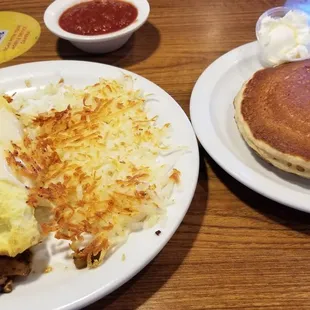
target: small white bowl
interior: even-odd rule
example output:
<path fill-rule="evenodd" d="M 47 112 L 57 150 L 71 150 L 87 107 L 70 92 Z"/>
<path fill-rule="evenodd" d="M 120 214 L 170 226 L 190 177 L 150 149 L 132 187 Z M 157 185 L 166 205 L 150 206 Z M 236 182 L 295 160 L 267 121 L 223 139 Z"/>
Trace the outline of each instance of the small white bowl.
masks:
<path fill-rule="evenodd" d="M 310 18 L 308 13 L 299 9 L 292 8 L 288 7 L 281 6 L 279 7 L 275 7 L 268 10 L 263 13 L 259 18 L 256 24 L 256 37 L 259 44 L 260 52 L 260 57 L 262 62 L 264 66 L 272 66 L 276 65 L 275 63 L 271 62 L 268 60 L 268 56 L 266 53 L 265 48 L 260 39 L 259 31 L 260 31 L 262 20 L 267 16 L 275 19 L 284 17 L 289 11 L 294 11 L 305 14 L 308 16 L 309 20 L 309 25 L 310 23 Z M 309 56 L 301 58 L 291 59 L 290 58 L 289 62 L 293 62 L 305 60 L 310 58 L 310 56 Z M 308 51 L 310 48 L 310 46 L 308 46 Z"/>
<path fill-rule="evenodd" d="M 70 33 L 62 29 L 59 25 L 59 19 L 64 11 L 73 6 L 84 1 L 78 0 L 56 0 L 49 5 L 44 14 L 44 21 L 47 28 L 58 37 L 69 41 L 78 48 L 86 52 L 93 53 L 107 53 L 116 50 L 126 43 L 133 33 L 145 23 L 150 13 L 150 6 L 147 0 L 125 0 L 134 5 L 138 11 L 137 19 L 130 25 L 118 31 L 106 34 L 89 36 L 85 35 L 79 35 Z"/>

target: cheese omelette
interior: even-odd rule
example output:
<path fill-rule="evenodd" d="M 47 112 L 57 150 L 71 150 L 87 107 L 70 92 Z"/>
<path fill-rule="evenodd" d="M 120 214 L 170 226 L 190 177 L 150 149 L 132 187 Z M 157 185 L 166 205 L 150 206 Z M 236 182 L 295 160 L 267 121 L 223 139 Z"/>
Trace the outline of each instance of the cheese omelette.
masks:
<path fill-rule="evenodd" d="M 2 97 L 0 97 L 0 256 L 7 256 L 14 257 L 39 242 L 40 238 L 40 232 L 38 224 L 34 216 L 34 209 L 27 204 L 28 196 L 27 188 L 14 177 L 5 161 L 5 150 L 10 148 L 10 140 L 18 141 L 22 139 L 21 134 L 21 128 L 17 119 L 7 101 Z"/>

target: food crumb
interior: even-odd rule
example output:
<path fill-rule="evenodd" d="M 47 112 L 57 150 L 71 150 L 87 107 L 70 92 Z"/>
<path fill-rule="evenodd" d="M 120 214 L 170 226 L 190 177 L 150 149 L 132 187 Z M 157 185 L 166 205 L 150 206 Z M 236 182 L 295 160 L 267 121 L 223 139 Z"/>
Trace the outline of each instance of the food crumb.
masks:
<path fill-rule="evenodd" d="M 154 233 L 158 236 L 162 233 L 160 232 L 162 231 L 158 230 Z"/>
<path fill-rule="evenodd" d="M 13 282 L 11 278 L 9 281 L 8 279 L 8 281 L 3 288 L 3 292 L 5 293 L 9 293 L 12 292 L 13 288 Z"/>
<path fill-rule="evenodd" d="M 14 100 L 13 99 L 12 97 L 7 95 L 3 95 L 3 98 L 9 103 L 10 103 Z"/>
<path fill-rule="evenodd" d="M 122 261 L 125 261 L 126 257 L 126 255 L 124 254 L 122 254 Z"/>
<path fill-rule="evenodd" d="M 58 82 L 58 84 L 63 84 L 64 83 L 64 79 L 62 77 Z"/>
<path fill-rule="evenodd" d="M 31 80 L 27 79 L 26 81 L 25 79 L 25 83 L 26 87 L 30 88 L 32 85 Z"/>
<path fill-rule="evenodd" d="M 49 273 L 54 269 L 50 266 L 48 266 L 44 271 L 44 273 Z"/>

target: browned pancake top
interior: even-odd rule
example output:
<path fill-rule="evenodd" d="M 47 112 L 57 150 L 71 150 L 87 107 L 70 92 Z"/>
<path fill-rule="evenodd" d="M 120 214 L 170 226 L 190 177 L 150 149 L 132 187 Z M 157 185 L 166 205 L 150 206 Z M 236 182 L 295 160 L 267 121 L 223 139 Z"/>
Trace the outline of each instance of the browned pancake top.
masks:
<path fill-rule="evenodd" d="M 261 70 L 255 73 L 253 77 L 247 84 L 243 96 L 241 111 L 244 119 L 250 127 L 252 133 L 256 139 L 263 141 L 272 147 L 284 153 L 302 157 L 307 160 L 310 160 L 310 60 L 285 64 L 273 68 L 269 68 Z"/>

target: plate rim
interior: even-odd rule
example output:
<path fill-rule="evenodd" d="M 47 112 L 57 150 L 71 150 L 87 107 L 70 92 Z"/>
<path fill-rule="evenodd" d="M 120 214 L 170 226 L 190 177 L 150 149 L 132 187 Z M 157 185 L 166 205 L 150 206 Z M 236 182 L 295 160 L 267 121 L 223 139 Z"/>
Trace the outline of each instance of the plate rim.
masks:
<path fill-rule="evenodd" d="M 150 80 L 134 72 L 115 66 L 98 62 L 74 60 L 48 60 L 46 61 L 40 61 L 30 62 L 4 67 L 0 69 L 0 73 L 7 70 L 12 70 L 28 66 L 30 68 L 36 65 L 42 65 L 49 63 L 65 65 L 65 63 L 87 64 L 90 66 L 107 67 L 111 70 L 119 70 L 119 71 L 132 76 L 142 82 L 150 84 L 165 94 L 169 100 L 180 112 L 183 116 L 184 120 L 188 123 L 188 128 L 191 128 L 191 132 L 193 147 L 192 151 L 197 160 L 193 163 L 192 170 L 192 176 L 194 181 L 191 188 L 186 196 L 188 200 L 188 205 L 184 207 L 180 219 L 175 224 L 172 230 L 164 236 L 165 237 L 159 246 L 149 254 L 147 258 L 140 264 L 134 268 L 129 268 L 128 274 L 120 279 L 116 278 L 108 284 L 104 283 L 97 289 L 85 294 L 79 298 L 66 303 L 66 304 L 57 306 L 56 308 L 49 308 L 55 310 L 70 310 L 79 309 L 95 302 L 114 291 L 130 280 L 151 262 L 162 250 L 169 242 L 183 221 L 185 216 L 186 215 L 194 197 L 198 182 L 200 163 L 200 157 L 198 143 L 197 139 L 189 118 L 185 112 L 175 99 L 166 91 L 158 85 Z M 59 68 L 55 64 L 55 74 Z M 102 76 L 104 78 L 104 70 Z"/>
<path fill-rule="evenodd" d="M 241 53 L 247 53 L 247 56 L 253 56 L 258 55 L 258 45 L 257 40 L 240 46 L 233 49 L 224 54 L 211 63 L 201 74 L 197 80 L 191 94 L 190 103 L 190 118 L 197 137 L 205 150 L 219 166 L 235 179 L 247 187 L 260 194 L 274 201 L 298 210 L 310 213 L 310 204 L 306 202 L 304 198 L 306 194 L 298 192 L 292 189 L 279 184 L 275 181 L 270 179 L 244 164 L 229 148 L 225 146 L 221 139 L 217 134 L 212 123 L 212 119 L 210 111 L 207 115 L 202 115 L 199 107 L 203 104 L 202 100 L 210 107 L 211 98 L 214 88 L 217 84 L 220 77 L 239 60 L 238 55 Z M 204 117 L 203 124 L 201 117 Z M 203 93 L 204 98 L 200 98 Z M 208 81 L 209 87 L 206 86 Z M 204 133 L 207 132 L 208 136 Z"/>

